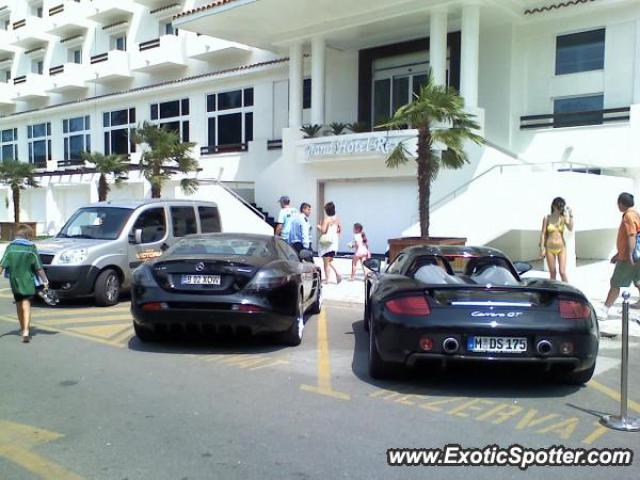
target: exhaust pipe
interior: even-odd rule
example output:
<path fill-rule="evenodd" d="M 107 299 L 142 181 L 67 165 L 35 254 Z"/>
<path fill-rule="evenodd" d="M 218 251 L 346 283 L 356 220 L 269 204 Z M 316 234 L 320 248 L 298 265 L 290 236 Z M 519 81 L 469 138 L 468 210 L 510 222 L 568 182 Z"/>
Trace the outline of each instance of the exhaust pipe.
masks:
<path fill-rule="evenodd" d="M 536 348 L 538 354 L 545 356 L 550 354 L 552 349 L 552 347 L 551 343 L 547 340 L 541 340 L 537 343 Z"/>
<path fill-rule="evenodd" d="M 459 343 L 457 339 L 452 337 L 449 337 L 444 340 L 442 344 L 442 347 L 445 352 L 449 354 L 452 354 L 457 352 L 459 348 Z"/>

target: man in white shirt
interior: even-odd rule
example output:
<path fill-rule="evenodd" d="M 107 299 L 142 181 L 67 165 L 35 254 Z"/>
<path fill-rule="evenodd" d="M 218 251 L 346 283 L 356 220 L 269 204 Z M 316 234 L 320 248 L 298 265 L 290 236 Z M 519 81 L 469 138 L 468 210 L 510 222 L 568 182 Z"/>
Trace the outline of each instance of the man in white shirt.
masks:
<path fill-rule="evenodd" d="M 296 209 L 290 206 L 290 200 L 288 196 L 280 196 L 279 202 L 281 209 L 279 213 L 275 229 L 275 235 L 280 237 L 284 240 L 288 242 L 291 225 L 293 219 L 297 213 Z"/>

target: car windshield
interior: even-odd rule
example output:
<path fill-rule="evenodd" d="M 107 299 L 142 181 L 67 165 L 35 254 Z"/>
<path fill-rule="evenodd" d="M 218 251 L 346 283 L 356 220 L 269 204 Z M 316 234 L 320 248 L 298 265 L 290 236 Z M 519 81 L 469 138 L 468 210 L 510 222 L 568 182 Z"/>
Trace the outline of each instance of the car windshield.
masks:
<path fill-rule="evenodd" d="M 266 240 L 258 239 L 219 237 L 212 237 L 208 238 L 184 238 L 178 241 L 167 253 L 169 255 L 226 255 L 270 257 L 276 256 L 272 243 Z"/>
<path fill-rule="evenodd" d="M 77 210 L 75 213 L 64 226 L 57 236 L 59 238 L 82 238 L 87 239 L 110 240 L 118 238 L 122 230 L 124 225 L 132 213 L 132 209 L 125 208 L 105 207 L 87 207 Z"/>

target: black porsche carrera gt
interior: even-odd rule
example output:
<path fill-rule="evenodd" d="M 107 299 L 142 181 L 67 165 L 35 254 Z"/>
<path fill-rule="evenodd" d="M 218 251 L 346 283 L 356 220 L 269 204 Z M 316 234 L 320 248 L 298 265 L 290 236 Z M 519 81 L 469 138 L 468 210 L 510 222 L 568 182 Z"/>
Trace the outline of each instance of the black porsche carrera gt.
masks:
<path fill-rule="evenodd" d="M 523 262 L 512 263 L 502 252 L 489 248 L 454 246 L 421 246 L 404 249 L 382 274 L 378 260 L 370 259 L 364 263 L 372 270 L 365 280 L 365 329 L 370 331 L 369 372 L 373 378 L 384 378 L 399 366 L 410 366 L 422 361 L 435 361 L 446 367 L 447 362 L 460 361 L 508 362 L 541 364 L 567 383 L 580 384 L 588 382 L 593 375 L 598 349 L 598 327 L 594 309 L 582 292 L 565 283 L 537 278 L 520 278 L 532 266 Z"/>
<path fill-rule="evenodd" d="M 155 339 L 159 334 L 177 332 L 277 334 L 282 342 L 289 345 L 299 345 L 302 339 L 305 313 L 320 313 L 321 289 L 320 271 L 312 262 L 301 260 L 295 250 L 279 238 L 263 235 L 220 233 L 187 236 L 179 241 L 160 257 L 144 264 L 133 272 L 131 308 L 136 335 L 143 341 Z M 311 252 L 302 250 L 301 257 L 310 260 Z"/>

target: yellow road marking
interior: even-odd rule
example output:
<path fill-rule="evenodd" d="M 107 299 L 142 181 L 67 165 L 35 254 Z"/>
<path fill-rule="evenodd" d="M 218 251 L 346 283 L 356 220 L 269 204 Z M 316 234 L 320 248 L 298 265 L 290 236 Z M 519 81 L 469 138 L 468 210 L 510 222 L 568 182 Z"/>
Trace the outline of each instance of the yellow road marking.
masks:
<path fill-rule="evenodd" d="M 72 316 L 96 316 L 101 315 L 103 316 L 113 314 L 124 314 L 130 312 L 128 305 L 127 307 L 112 307 L 101 309 L 96 307 L 92 308 L 66 309 L 56 308 L 46 309 L 32 308 L 32 318 L 54 318 Z"/>
<path fill-rule="evenodd" d="M 35 318 L 34 320 L 37 324 L 56 325 L 75 324 L 86 323 L 97 323 L 115 321 L 128 321 L 129 324 L 132 320 L 131 315 L 126 315 L 113 315 L 101 317 L 70 318 L 59 318 L 47 319 Z"/>
<path fill-rule="evenodd" d="M 621 398 L 620 393 L 616 390 L 602 384 L 597 381 L 593 379 L 587 383 L 586 386 L 592 388 L 619 402 Z M 640 403 L 634 401 L 628 398 L 628 408 L 633 410 L 640 413 Z"/>
<path fill-rule="evenodd" d="M 133 327 L 129 324 L 127 328 L 120 334 L 115 336 L 111 339 L 112 341 L 120 344 L 121 343 L 125 341 L 130 339 L 134 334 L 134 332 Z"/>
<path fill-rule="evenodd" d="M 321 394 L 344 400 L 350 400 L 350 395 L 346 393 L 340 392 L 333 390 L 331 383 L 331 372 L 328 339 L 328 330 L 326 316 L 326 311 L 322 310 L 318 316 L 318 338 L 317 342 L 318 356 L 318 383 L 316 386 L 306 385 L 300 385 L 300 388 L 303 390 Z"/>
<path fill-rule="evenodd" d="M 126 330 L 127 332 L 131 326 L 128 324 L 115 324 L 111 325 L 94 325 L 90 326 L 67 328 L 68 331 L 89 335 L 95 337 L 111 340 L 117 335 L 122 334 Z"/>
<path fill-rule="evenodd" d="M 67 330 L 44 324 L 37 324 L 37 327 L 42 330 L 65 334 L 72 336 L 76 338 L 87 340 L 88 336 Z M 124 348 L 124 345 L 111 341 L 106 340 L 96 337 L 91 337 L 90 340 L 99 343 L 120 348 Z M 0 320 L 3 321 L 13 323 L 17 323 L 17 319 L 5 316 L 0 316 Z"/>
<path fill-rule="evenodd" d="M 79 480 L 83 478 L 69 471 L 57 464 L 29 451 L 32 447 L 61 438 L 63 436 L 57 433 L 35 428 L 31 426 L 0 420 L 0 456 L 32 473 L 37 476 L 44 479 L 71 480 Z"/>

